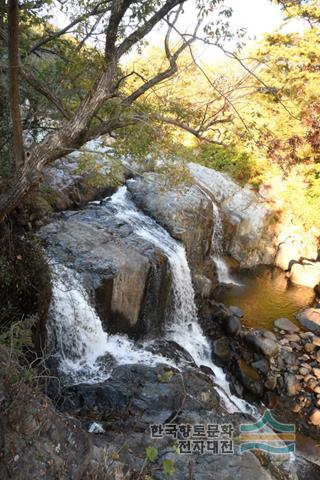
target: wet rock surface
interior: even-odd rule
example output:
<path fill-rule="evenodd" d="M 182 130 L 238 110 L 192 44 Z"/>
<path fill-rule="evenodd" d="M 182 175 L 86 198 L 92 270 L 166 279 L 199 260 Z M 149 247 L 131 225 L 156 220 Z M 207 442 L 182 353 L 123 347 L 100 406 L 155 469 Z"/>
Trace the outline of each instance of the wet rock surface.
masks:
<path fill-rule="evenodd" d="M 297 431 L 316 439 L 320 438 L 318 423 L 320 407 L 320 338 L 310 331 L 303 331 L 286 319 L 279 319 L 274 322 L 274 331 L 260 330 L 253 330 L 242 325 L 237 337 L 226 336 L 225 323 L 231 311 L 221 304 L 211 301 L 210 307 L 202 312 L 201 323 L 206 334 L 211 338 L 214 357 L 229 373 L 229 379 L 235 392 L 241 393 L 237 381 L 244 388 L 243 395 L 251 401 L 253 397 L 263 399 L 266 406 L 276 412 L 284 422 L 291 420 L 296 424 Z"/>
<path fill-rule="evenodd" d="M 272 234 L 267 228 L 268 220 L 272 215 L 272 209 L 252 190 L 248 187 L 243 188 L 235 183 L 225 174 L 211 169 L 198 164 L 190 163 L 189 165 L 190 171 L 197 183 L 204 188 L 219 206 L 225 217 L 226 231 L 230 233 L 227 236 L 227 252 L 240 263 L 242 267 L 247 267 L 249 268 L 262 263 L 269 264 L 273 263 L 273 258 L 276 246 Z"/>
<path fill-rule="evenodd" d="M 283 459 L 278 463 L 264 455 L 257 457 L 251 452 L 240 456 L 236 445 L 234 454 L 226 462 L 223 455 L 216 454 L 190 455 L 178 454 L 174 444 L 178 445 L 179 441 L 183 441 L 183 437 L 180 433 L 175 437 L 169 435 L 157 438 L 150 438 L 150 424 L 175 424 L 179 430 L 179 425 L 211 424 L 232 423 L 236 437 L 239 431 L 239 423 L 248 421 L 249 417 L 242 414 L 228 414 L 222 405 L 217 392 L 213 389 L 212 378 L 196 369 L 187 367 L 184 371 L 170 370 L 166 366 L 150 367 L 135 365 L 127 365 L 115 369 L 111 378 L 100 385 L 70 387 L 63 392 L 63 397 L 69 399 L 61 406 L 65 410 L 99 422 L 104 432 L 93 440 L 96 446 L 97 462 L 107 444 L 109 451 L 118 452 L 116 463 L 121 467 L 123 472 L 128 471 L 132 473 L 142 472 L 160 480 L 167 478 L 163 469 L 163 460 L 170 460 L 174 469 L 172 478 L 182 480 L 188 477 L 206 480 L 219 478 L 224 479 L 229 477 L 236 468 L 238 479 L 256 478 L 267 479 L 278 478 L 273 475 L 275 471 L 281 472 L 282 478 L 295 478 L 294 469 L 288 470 Z M 114 404 L 110 410 L 110 405 L 99 401 L 94 402 L 95 408 L 91 405 L 92 395 L 98 396 L 97 390 L 104 391 L 109 393 L 111 389 L 120 393 L 118 405 Z M 149 446 L 156 447 L 158 453 L 154 462 L 145 462 L 145 449 Z M 127 399 L 121 394 L 125 389 L 127 393 Z M 111 472 L 115 465 L 111 465 Z M 94 460 L 92 466 L 96 465 Z"/>
<path fill-rule="evenodd" d="M 148 174 L 143 178 L 139 178 L 129 181 L 127 185 L 129 190 L 133 195 L 134 200 L 137 205 L 166 229 L 176 239 L 181 241 L 185 247 L 189 264 L 193 274 L 200 272 L 211 272 L 211 277 L 214 268 L 212 260 L 210 259 L 211 241 L 213 226 L 212 204 L 209 198 L 195 185 L 180 186 L 178 191 L 167 186 L 164 182 L 162 176 L 155 174 Z"/>
<path fill-rule="evenodd" d="M 101 318 L 107 330 L 128 333 L 134 335 L 160 331 L 162 327 L 168 300 L 170 296 L 170 272 L 167 259 L 162 252 L 151 244 L 136 235 L 131 227 L 115 216 L 116 212 L 113 206 L 106 200 L 103 208 L 99 205 L 88 206 L 85 210 L 77 211 L 72 211 L 56 216 L 55 221 L 45 226 L 39 231 L 39 235 L 46 245 L 49 255 L 65 265 L 77 271 L 81 276 L 85 285 L 91 293 Z"/>

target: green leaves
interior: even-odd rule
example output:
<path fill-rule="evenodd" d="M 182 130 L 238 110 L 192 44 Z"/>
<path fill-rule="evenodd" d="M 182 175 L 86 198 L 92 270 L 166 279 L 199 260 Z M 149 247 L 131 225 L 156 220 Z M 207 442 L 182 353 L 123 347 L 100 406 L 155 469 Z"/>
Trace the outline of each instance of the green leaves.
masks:
<path fill-rule="evenodd" d="M 163 461 L 163 473 L 168 476 L 171 477 L 175 474 L 175 468 L 173 460 L 167 459 Z"/>
<path fill-rule="evenodd" d="M 166 371 L 162 374 L 158 376 L 159 380 L 164 383 L 169 383 L 171 380 L 174 374 L 174 372 L 170 370 L 169 370 L 167 371 Z"/>
<path fill-rule="evenodd" d="M 153 446 L 150 446 L 146 448 L 146 455 L 147 459 L 151 462 L 153 462 L 157 459 L 158 455 L 158 450 L 157 448 Z"/>

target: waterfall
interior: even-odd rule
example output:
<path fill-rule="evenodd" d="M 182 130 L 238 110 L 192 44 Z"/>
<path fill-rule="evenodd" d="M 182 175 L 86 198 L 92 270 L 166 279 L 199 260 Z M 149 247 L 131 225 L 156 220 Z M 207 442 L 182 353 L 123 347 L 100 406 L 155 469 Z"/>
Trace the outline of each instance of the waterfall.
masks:
<path fill-rule="evenodd" d="M 221 218 L 219 210 L 213 201 L 212 204 L 213 226 L 212 237 L 212 241 L 211 245 L 212 258 L 217 268 L 217 271 L 219 283 L 234 283 L 234 281 L 231 277 L 228 266 L 226 262 L 223 257 L 223 227 Z"/>
<path fill-rule="evenodd" d="M 124 335 L 109 335 L 103 330 L 101 321 L 91 304 L 87 293 L 81 284 L 79 275 L 73 270 L 59 264 L 52 264 L 51 269 L 53 276 L 53 290 L 47 325 L 47 332 L 49 348 L 57 353 L 60 361 L 60 367 L 66 378 L 67 382 L 74 383 L 94 383 L 105 380 L 110 376 L 114 362 L 118 365 L 139 363 L 154 366 L 160 363 L 172 364 L 169 360 L 159 355 L 154 354 L 137 345 Z"/>
<path fill-rule="evenodd" d="M 229 271 L 228 265 L 224 259 L 223 244 L 223 240 L 224 236 L 223 227 L 221 216 L 218 208 L 212 200 L 213 214 L 213 224 L 212 243 L 211 250 L 212 254 L 212 258 L 216 266 L 219 283 L 230 284 L 234 284 L 236 283 L 232 278 Z"/>
<path fill-rule="evenodd" d="M 153 366 L 160 363 L 174 364 L 163 356 L 154 354 L 130 340 L 124 335 L 108 335 L 103 329 L 99 318 L 90 303 L 88 295 L 82 286 L 79 275 L 72 270 L 60 265 L 52 266 L 54 275 L 53 299 L 50 310 L 48 326 L 48 337 L 52 339 L 60 357 L 60 366 L 67 378 L 73 383 L 82 382 L 93 383 L 109 378 L 113 365 L 141 363 Z M 184 247 L 170 236 L 156 221 L 139 211 L 129 197 L 126 187 L 120 187 L 109 202 L 99 208 L 109 208 L 110 202 L 116 211 L 116 216 L 131 226 L 135 234 L 163 251 L 168 259 L 172 276 L 173 310 L 167 320 L 166 331 L 166 339 L 174 341 L 189 352 L 198 366 L 203 365 L 210 367 L 214 373 L 214 382 L 225 405 L 230 412 L 251 410 L 246 402 L 231 394 L 224 372 L 212 362 L 210 343 L 203 333 L 198 321 L 191 275 Z"/>
<path fill-rule="evenodd" d="M 219 209 L 205 189 L 200 185 L 198 187 L 203 194 L 207 197 L 212 206 L 213 228 L 211 242 L 211 257 L 214 262 L 216 266 L 219 284 L 220 283 L 238 285 L 240 285 L 231 277 L 228 266 L 224 258 L 223 242 L 224 236 L 223 225 Z"/>
<path fill-rule="evenodd" d="M 213 363 L 211 357 L 211 347 L 198 322 L 197 313 L 194 298 L 194 292 L 190 270 L 183 245 L 172 238 L 169 233 L 151 218 L 140 212 L 129 197 L 126 186 L 122 186 L 110 199 L 117 210 L 117 217 L 129 223 L 136 234 L 158 247 L 166 254 L 171 268 L 174 302 L 174 309 L 167 327 L 166 338 L 174 341 L 189 352 L 198 366 L 203 365 L 210 367 L 215 375 L 215 382 L 218 386 L 220 395 L 229 411 L 233 412 L 237 410 L 248 411 L 248 406 L 246 402 L 231 394 L 230 388 L 223 370 Z"/>

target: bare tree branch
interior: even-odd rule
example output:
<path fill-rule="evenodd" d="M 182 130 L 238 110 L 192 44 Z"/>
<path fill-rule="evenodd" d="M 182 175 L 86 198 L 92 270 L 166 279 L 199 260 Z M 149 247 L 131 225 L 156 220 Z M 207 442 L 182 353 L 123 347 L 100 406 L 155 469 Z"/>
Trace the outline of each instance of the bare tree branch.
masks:
<path fill-rule="evenodd" d="M 132 46 L 138 42 L 143 38 L 152 30 L 154 26 L 158 23 L 174 8 L 178 5 L 185 3 L 186 0 L 168 0 L 154 15 L 139 28 L 130 35 L 118 46 L 117 50 L 117 54 L 119 58 L 123 56 Z"/>
<path fill-rule="evenodd" d="M 110 10 L 110 6 L 111 0 L 105 0 L 98 3 L 91 11 L 79 16 L 72 21 L 62 29 L 55 31 L 45 37 L 41 39 L 30 48 L 27 54 L 29 55 L 37 50 L 44 45 L 62 36 L 71 30 L 75 26 L 84 21 L 92 16 L 96 15 L 100 15 L 101 13 L 105 13 Z"/>

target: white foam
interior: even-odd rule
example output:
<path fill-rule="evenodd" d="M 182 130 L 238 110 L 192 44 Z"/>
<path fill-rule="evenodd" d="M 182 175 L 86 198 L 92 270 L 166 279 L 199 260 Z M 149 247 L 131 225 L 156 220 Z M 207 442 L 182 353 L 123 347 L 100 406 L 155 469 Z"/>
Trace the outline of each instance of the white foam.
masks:
<path fill-rule="evenodd" d="M 104 380 L 110 376 L 114 365 L 134 364 L 138 363 L 154 366 L 160 363 L 174 364 L 163 356 L 155 354 L 136 344 L 124 335 L 109 335 L 103 330 L 101 322 L 90 302 L 88 294 L 81 284 L 79 275 L 64 265 L 52 265 L 54 275 L 53 298 L 50 309 L 48 325 L 48 335 L 60 357 L 60 365 L 70 382 L 77 383 L 82 382 L 93 383 Z M 113 196 L 111 201 L 117 212 L 117 217 L 129 223 L 137 235 L 161 249 L 167 256 L 171 269 L 172 276 L 173 310 L 168 317 L 166 339 L 174 341 L 189 352 L 198 366 L 205 365 L 214 371 L 214 381 L 229 412 L 242 411 L 251 411 L 247 403 L 232 394 L 223 370 L 215 365 L 211 358 L 211 347 L 198 322 L 191 275 L 183 245 L 172 238 L 167 231 L 150 218 L 139 211 L 129 197 L 126 187 L 121 187 Z M 101 204 L 101 208 L 107 208 Z"/>
<path fill-rule="evenodd" d="M 62 265 L 56 264 L 52 266 L 53 278 L 53 297 L 51 302 L 47 327 L 49 343 L 51 339 L 52 347 L 57 350 L 60 358 L 60 367 L 71 383 L 82 382 L 93 383 L 107 379 L 111 375 L 112 368 L 103 368 L 98 358 L 110 354 L 110 364 L 114 358 L 116 365 L 133 364 L 143 364 L 154 366 L 160 363 L 170 363 L 170 361 L 162 356 L 154 354 L 140 347 L 124 335 L 109 335 L 103 330 L 101 321 L 91 304 L 87 293 L 81 284 L 79 276 L 76 272 Z"/>

